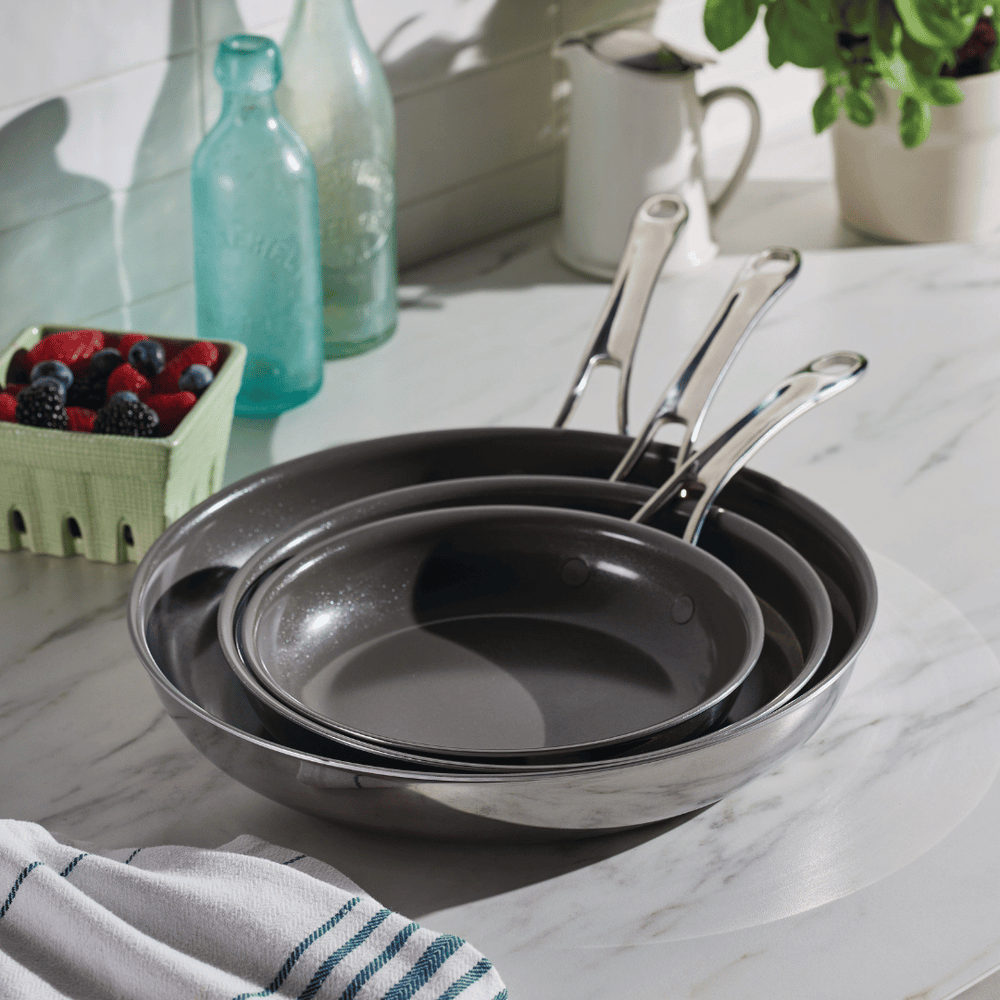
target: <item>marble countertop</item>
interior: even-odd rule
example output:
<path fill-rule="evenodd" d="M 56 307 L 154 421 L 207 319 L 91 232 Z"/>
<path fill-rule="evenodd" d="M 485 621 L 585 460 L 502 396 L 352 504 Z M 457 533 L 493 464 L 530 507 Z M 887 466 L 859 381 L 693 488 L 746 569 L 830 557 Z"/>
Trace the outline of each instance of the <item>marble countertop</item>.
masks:
<path fill-rule="evenodd" d="M 515 998 L 790 998 L 946 999 L 1000 968 L 1000 784 L 1000 528 L 997 505 L 1000 422 L 1000 245 L 876 246 L 838 224 L 826 142 L 799 132 L 770 136 L 750 178 L 719 225 L 720 258 L 689 275 L 660 282 L 650 307 L 632 378 L 632 415 L 640 420 L 707 321 L 746 253 L 776 242 L 804 249 L 802 275 L 757 328 L 717 396 L 705 433 L 720 429 L 780 378 L 824 351 L 848 347 L 868 356 L 871 370 L 857 387 L 784 431 L 751 463 L 822 504 L 849 527 L 873 555 L 884 599 L 879 634 L 836 712 L 799 758 L 683 824 L 552 846 L 454 846 L 350 831 L 293 812 L 239 786 L 201 757 L 168 718 L 128 642 L 124 605 L 131 569 L 23 554 L 0 554 L 0 658 L 4 679 L 0 703 L 0 798 L 3 816 L 35 821 L 66 838 L 108 848 L 163 843 L 215 846 L 246 832 L 333 863 L 384 903 L 436 929 L 465 935 L 495 962 Z M 547 221 L 405 276 L 399 331 L 388 344 L 363 357 L 328 364 L 320 396 L 274 421 L 235 421 L 227 466 L 228 483 L 270 464 L 338 443 L 408 430 L 474 425 L 546 425 L 553 419 L 607 288 L 561 268 L 551 254 L 553 224 Z M 608 429 L 614 417 L 611 373 L 583 403 L 573 425 Z M 927 670 L 903 689 L 890 681 L 920 667 Z M 761 818 L 763 804 L 779 804 L 778 823 Z"/>

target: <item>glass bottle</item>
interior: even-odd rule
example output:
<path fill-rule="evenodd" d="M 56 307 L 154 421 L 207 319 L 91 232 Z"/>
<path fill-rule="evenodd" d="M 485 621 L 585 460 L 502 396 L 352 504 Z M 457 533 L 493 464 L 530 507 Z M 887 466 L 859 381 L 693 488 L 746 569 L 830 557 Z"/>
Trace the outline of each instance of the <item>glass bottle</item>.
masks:
<path fill-rule="evenodd" d="M 323 281 L 325 356 L 333 358 L 361 353 L 385 341 L 395 330 L 397 274 L 395 210 L 395 121 L 392 97 L 384 72 L 361 31 L 350 0 L 297 0 L 283 44 L 286 72 L 277 96 L 280 111 L 309 147 L 318 173 Z"/>
<path fill-rule="evenodd" d="M 305 401 L 319 390 L 322 380 L 322 308 L 316 173 L 305 145 L 278 114 L 273 93 L 281 77 L 281 58 L 276 42 L 259 36 L 233 35 L 220 42 L 214 70 L 225 95 L 220 119 L 199 144 L 192 165 L 192 201 L 198 336 L 204 339 L 235 339 L 247 345 L 247 361 L 234 412 L 248 416 L 273 416 Z"/>

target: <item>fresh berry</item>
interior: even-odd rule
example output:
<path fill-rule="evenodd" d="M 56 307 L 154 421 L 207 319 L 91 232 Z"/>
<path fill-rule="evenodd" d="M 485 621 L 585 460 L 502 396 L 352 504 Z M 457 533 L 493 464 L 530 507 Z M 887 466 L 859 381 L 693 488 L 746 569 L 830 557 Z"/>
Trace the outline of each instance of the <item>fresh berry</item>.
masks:
<path fill-rule="evenodd" d="M 129 364 L 148 379 L 154 378 L 165 366 L 165 351 L 162 345 L 153 339 L 143 339 L 132 345 L 128 350 L 127 357 Z"/>
<path fill-rule="evenodd" d="M 109 376 L 107 382 L 106 392 L 109 400 L 117 391 L 129 391 L 135 393 L 140 400 L 149 395 L 151 391 L 151 384 L 147 379 L 128 364 L 123 364 L 115 369 Z"/>
<path fill-rule="evenodd" d="M 76 374 L 86 373 L 90 357 L 104 347 L 104 335 L 98 330 L 73 330 L 49 335 L 45 337 L 27 353 L 31 368 L 42 360 L 57 360 L 63 362 Z"/>
<path fill-rule="evenodd" d="M 6 382 L 24 383 L 28 383 L 31 366 L 27 349 L 23 348 L 18 348 L 12 357 L 6 373 Z"/>
<path fill-rule="evenodd" d="M 184 391 L 179 392 L 153 395 L 146 398 L 146 404 L 151 408 L 156 411 L 160 419 L 160 432 L 163 436 L 173 432 L 187 413 L 191 410 L 197 401 L 195 394 Z"/>
<path fill-rule="evenodd" d="M 93 427 L 93 433 L 138 437 L 152 437 L 156 432 L 160 420 L 155 412 L 139 400 L 119 399 L 107 404 L 97 413 Z"/>
<path fill-rule="evenodd" d="M 16 422 L 16 410 L 17 404 L 14 397 L 5 393 L 0 393 L 0 421 L 7 422 Z"/>
<path fill-rule="evenodd" d="M 51 377 L 63 384 L 64 388 L 68 391 L 74 380 L 73 374 L 67 366 L 60 361 L 50 360 L 40 362 L 31 369 L 29 381 L 33 383 L 42 378 Z"/>
<path fill-rule="evenodd" d="M 34 380 L 31 384 L 32 386 L 39 385 L 52 385 L 58 388 L 61 397 L 65 403 L 67 393 L 67 389 L 64 383 L 59 379 L 53 376 L 44 376 Z"/>
<path fill-rule="evenodd" d="M 119 338 L 117 347 L 123 358 L 127 358 L 128 353 L 132 346 L 142 340 L 147 339 L 143 334 L 124 334 Z"/>
<path fill-rule="evenodd" d="M 10 383 L 4 388 L 4 393 L 16 397 L 23 388 L 25 388 L 25 384 L 14 383 Z"/>
<path fill-rule="evenodd" d="M 64 391 L 59 383 L 54 380 L 43 379 L 26 387 L 19 394 L 16 400 L 16 418 L 18 423 L 29 426 L 62 429 L 67 426 L 68 420 L 64 399 Z"/>
<path fill-rule="evenodd" d="M 125 390 L 114 393 L 107 401 L 108 404 L 116 404 L 126 402 L 139 401 L 139 397 L 133 392 Z"/>
<path fill-rule="evenodd" d="M 188 346 L 173 359 L 156 378 L 154 388 L 157 393 L 179 391 L 177 382 L 182 373 L 189 367 L 196 364 L 203 365 L 216 372 L 219 362 L 219 350 L 215 345 L 205 341 L 200 341 Z"/>
<path fill-rule="evenodd" d="M 109 347 L 97 352 L 90 358 L 88 372 L 91 378 L 105 381 L 112 371 L 123 363 L 124 359 L 117 349 Z"/>
<path fill-rule="evenodd" d="M 177 382 L 179 390 L 192 393 L 199 398 L 208 387 L 214 378 L 212 370 L 204 364 L 193 364 L 183 371 Z"/>
<path fill-rule="evenodd" d="M 104 405 L 106 398 L 106 381 L 102 379 L 96 379 L 91 375 L 77 377 L 67 392 L 67 407 L 82 407 L 94 410 L 100 409 Z"/>
<path fill-rule="evenodd" d="M 93 409 L 74 406 L 70 406 L 66 409 L 68 420 L 67 429 L 71 431 L 84 432 L 91 432 L 97 415 Z"/>

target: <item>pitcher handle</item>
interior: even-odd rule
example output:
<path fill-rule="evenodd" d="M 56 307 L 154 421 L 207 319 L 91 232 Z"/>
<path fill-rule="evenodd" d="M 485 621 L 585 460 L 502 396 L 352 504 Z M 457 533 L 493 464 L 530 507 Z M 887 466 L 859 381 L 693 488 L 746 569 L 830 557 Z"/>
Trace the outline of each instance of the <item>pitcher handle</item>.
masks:
<path fill-rule="evenodd" d="M 759 107 L 753 96 L 743 88 L 735 86 L 724 86 L 713 90 L 699 97 L 704 113 L 709 106 L 717 101 L 729 98 L 737 99 L 746 105 L 750 116 L 750 131 L 747 143 L 740 161 L 731 178 L 716 198 L 708 203 L 710 219 L 715 219 L 726 205 L 745 176 L 759 143 L 761 131 L 761 117 Z"/>

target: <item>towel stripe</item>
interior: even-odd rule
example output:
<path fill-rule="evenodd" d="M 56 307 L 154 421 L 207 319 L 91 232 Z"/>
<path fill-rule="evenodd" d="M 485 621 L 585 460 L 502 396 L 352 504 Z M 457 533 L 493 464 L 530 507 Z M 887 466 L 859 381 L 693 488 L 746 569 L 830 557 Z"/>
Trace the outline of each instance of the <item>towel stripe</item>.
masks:
<path fill-rule="evenodd" d="M 411 922 L 402 929 L 384 950 L 363 969 L 358 973 L 341 995 L 340 1000 L 352 1000 L 369 979 L 397 954 L 412 934 L 419 929 L 416 923 Z"/>
<path fill-rule="evenodd" d="M 134 850 L 130 855 L 123 863 L 127 866 L 143 848 L 141 847 Z"/>
<path fill-rule="evenodd" d="M 67 867 L 58 874 L 62 877 L 68 876 L 73 869 L 82 858 L 88 856 L 88 852 L 83 852 L 73 859 Z"/>
<path fill-rule="evenodd" d="M 453 935 L 440 935 L 425 951 L 407 974 L 390 990 L 385 995 L 383 1000 L 409 1000 L 451 956 L 465 944 L 465 940 Z"/>
<path fill-rule="evenodd" d="M 293 864 L 305 858 L 307 855 L 301 854 L 281 863 L 283 865 L 288 865 Z"/>
<path fill-rule="evenodd" d="M 496 996 L 493 1000 L 508 1000 L 508 992 L 506 988 L 503 988 Z"/>
<path fill-rule="evenodd" d="M 331 970 L 345 957 L 359 945 L 363 943 L 371 934 L 391 913 L 388 909 L 382 908 L 368 921 L 362 929 L 343 945 L 328 956 L 314 975 L 312 979 L 300 995 L 298 1000 L 311 1000 L 329 975 Z"/>
<path fill-rule="evenodd" d="M 31 863 L 22 870 L 15 881 L 4 903 L 0 908 L 0 919 L 3 918 L 10 907 L 17 892 L 24 880 L 31 871 L 44 863 L 40 860 Z"/>
<path fill-rule="evenodd" d="M 362 899 L 359 895 L 349 900 L 340 911 L 305 938 L 290 954 L 274 979 L 264 990 L 256 993 L 246 993 L 238 995 L 234 1000 L 249 1000 L 254 997 L 264 997 L 277 991 L 287 977 L 298 960 L 308 947 L 343 919 Z"/>
<path fill-rule="evenodd" d="M 440 995 L 439 1000 L 453 1000 L 460 993 L 484 976 L 492 967 L 491 963 L 485 958 L 481 958 L 473 967 L 456 980 Z M 502 1000 L 498 996 L 495 1000 Z"/>

